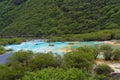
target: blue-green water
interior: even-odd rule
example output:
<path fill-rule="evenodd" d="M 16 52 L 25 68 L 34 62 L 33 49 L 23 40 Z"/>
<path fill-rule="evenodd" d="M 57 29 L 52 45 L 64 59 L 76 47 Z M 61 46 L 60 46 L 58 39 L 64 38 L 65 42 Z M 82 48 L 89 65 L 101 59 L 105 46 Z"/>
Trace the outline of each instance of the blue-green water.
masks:
<path fill-rule="evenodd" d="M 66 48 L 71 44 L 68 44 L 72 42 L 53 42 L 49 43 L 41 41 L 30 41 L 28 42 L 24 42 L 20 44 L 15 44 L 4 46 L 5 49 L 13 49 L 14 52 L 16 52 L 20 50 L 26 51 L 29 50 L 34 52 L 35 53 L 44 53 L 51 52 L 56 53 L 60 55 L 64 52 L 59 51 L 61 50 L 59 49 L 64 48 L 66 47 Z M 93 46 L 98 44 L 102 44 L 103 42 L 92 41 L 90 42 L 74 42 L 74 44 L 70 47 L 73 48 L 77 48 L 83 46 Z M 49 45 L 53 44 L 52 45 L 52 46 Z"/>
<path fill-rule="evenodd" d="M 31 51 L 35 53 L 45 53 L 52 52 L 54 54 L 61 55 L 61 56 L 65 54 L 65 52 L 63 52 L 59 49 L 64 48 L 69 49 L 69 46 L 71 42 L 54 42 L 48 43 L 43 41 L 39 41 L 35 40 L 36 41 L 32 41 L 24 42 L 20 44 L 15 44 L 4 46 L 4 47 L 6 50 L 11 49 L 14 51 L 10 52 L 5 53 L 7 54 L 0 55 L 0 64 L 4 64 L 5 63 L 7 58 L 12 55 L 13 52 L 16 52 L 21 50 L 26 51 L 30 50 Z M 83 46 L 93 46 L 98 45 L 103 43 L 105 42 L 90 41 L 92 42 L 74 42 L 74 44 L 70 47 L 73 48 L 77 48 Z"/>
<path fill-rule="evenodd" d="M 7 58 L 12 55 L 12 53 L 22 50 L 23 51 L 29 51 L 27 50 L 34 52 L 35 54 L 38 53 L 46 53 L 51 52 L 55 55 L 58 54 L 56 55 L 61 55 L 61 56 L 65 54 L 67 52 L 61 51 L 61 49 L 65 49 L 64 48 L 69 50 L 70 49 L 76 49 L 76 48 L 85 46 L 96 47 L 96 45 L 100 45 L 105 44 L 107 43 L 104 41 L 99 42 L 97 41 L 90 41 L 86 42 L 88 41 L 82 42 L 54 42 L 48 43 L 43 41 L 37 40 L 33 41 L 24 42 L 20 44 L 14 44 L 5 46 L 3 47 L 7 50 L 11 49 L 14 51 L 10 52 L 5 53 L 7 54 L 0 55 L 0 64 L 2 64 L 6 63 Z M 118 45 L 111 45 L 111 47 L 116 48 L 120 48 L 120 46 Z M 109 43 L 108 45 L 110 45 Z"/>
<path fill-rule="evenodd" d="M 28 50 L 33 52 L 36 53 L 46 53 L 51 52 L 56 53 L 60 55 L 61 54 L 59 49 L 65 47 L 69 46 L 68 45 L 68 42 L 63 42 L 65 43 L 61 42 L 54 42 L 50 43 L 39 41 L 31 41 L 27 42 L 24 42 L 20 44 L 18 44 L 8 45 L 3 48 L 8 49 L 13 49 L 14 52 L 20 51 L 20 50 L 24 51 L 28 51 Z M 51 43 L 53 46 L 50 46 Z"/>

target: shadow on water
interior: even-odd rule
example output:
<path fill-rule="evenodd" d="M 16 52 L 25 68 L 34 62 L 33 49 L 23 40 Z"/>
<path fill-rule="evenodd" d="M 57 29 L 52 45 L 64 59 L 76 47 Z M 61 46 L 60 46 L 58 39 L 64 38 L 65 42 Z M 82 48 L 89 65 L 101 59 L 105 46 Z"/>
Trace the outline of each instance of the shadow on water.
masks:
<path fill-rule="evenodd" d="M 8 57 L 12 55 L 12 52 L 7 52 L 7 53 L 0 55 L 0 64 L 2 64 L 6 63 Z"/>

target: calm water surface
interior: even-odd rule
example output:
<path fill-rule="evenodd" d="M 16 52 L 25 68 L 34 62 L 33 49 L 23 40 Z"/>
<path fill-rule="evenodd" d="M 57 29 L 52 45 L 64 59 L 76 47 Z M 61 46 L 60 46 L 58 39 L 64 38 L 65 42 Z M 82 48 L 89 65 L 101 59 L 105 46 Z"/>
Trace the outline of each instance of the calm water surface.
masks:
<path fill-rule="evenodd" d="M 54 54 L 60 55 L 64 55 L 65 52 L 63 52 L 59 49 L 63 48 L 67 48 L 68 47 L 70 42 L 54 42 L 48 43 L 43 41 L 39 41 L 35 40 L 37 41 L 32 41 L 24 42 L 20 44 L 15 44 L 4 46 L 4 47 L 6 50 L 11 49 L 13 49 L 13 52 L 16 52 L 21 50 L 26 51 L 30 50 L 31 51 L 35 53 L 35 54 L 38 53 L 45 53 L 52 52 Z M 90 41 L 92 42 L 76 42 L 70 47 L 73 48 L 77 48 L 83 46 L 93 46 L 98 45 L 103 43 L 105 42 Z M 7 53 L 2 55 L 0 55 L 0 64 L 2 64 L 6 62 L 6 58 L 10 56 L 11 55 L 13 54 L 10 52 Z"/>

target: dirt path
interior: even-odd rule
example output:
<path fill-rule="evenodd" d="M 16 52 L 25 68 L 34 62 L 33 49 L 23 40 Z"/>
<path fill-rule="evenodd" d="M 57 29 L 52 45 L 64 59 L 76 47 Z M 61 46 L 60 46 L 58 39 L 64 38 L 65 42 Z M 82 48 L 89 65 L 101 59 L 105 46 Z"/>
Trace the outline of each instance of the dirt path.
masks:
<path fill-rule="evenodd" d="M 115 72 L 119 72 L 120 74 L 120 62 L 112 61 L 108 61 L 100 60 L 96 60 L 96 62 L 98 65 L 101 64 L 105 64 L 111 67 Z"/>

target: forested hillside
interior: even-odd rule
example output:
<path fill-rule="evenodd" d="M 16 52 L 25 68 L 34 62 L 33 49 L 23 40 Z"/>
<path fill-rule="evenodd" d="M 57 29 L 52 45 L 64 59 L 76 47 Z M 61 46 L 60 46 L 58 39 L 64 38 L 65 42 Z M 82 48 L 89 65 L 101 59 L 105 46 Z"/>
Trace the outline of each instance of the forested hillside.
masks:
<path fill-rule="evenodd" d="M 0 32 L 2 36 L 19 36 L 23 35 L 30 36 L 34 35 L 35 36 L 59 36 L 65 34 L 77 34 L 81 33 L 92 32 L 107 29 L 120 29 L 120 0 L 0 0 Z"/>

